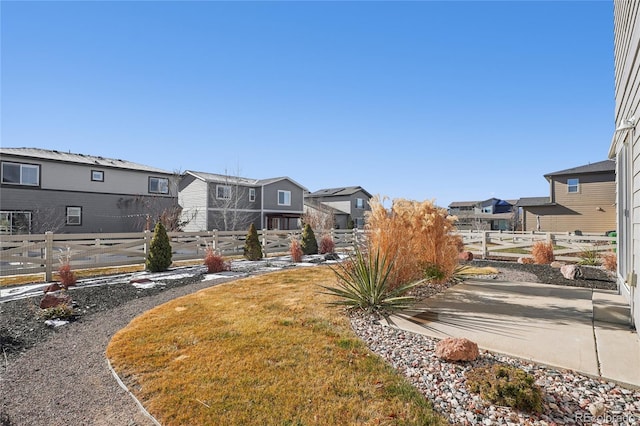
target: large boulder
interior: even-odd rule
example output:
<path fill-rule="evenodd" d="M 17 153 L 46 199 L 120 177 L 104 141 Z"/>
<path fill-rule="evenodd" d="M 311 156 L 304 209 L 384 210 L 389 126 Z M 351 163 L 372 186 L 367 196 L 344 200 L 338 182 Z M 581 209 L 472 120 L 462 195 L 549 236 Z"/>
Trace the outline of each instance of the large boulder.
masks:
<path fill-rule="evenodd" d="M 479 355 L 479 350 L 477 344 L 465 338 L 454 338 L 450 337 L 439 341 L 436 345 L 436 355 L 440 358 L 449 361 L 474 361 Z"/>
<path fill-rule="evenodd" d="M 466 261 L 472 261 L 473 259 L 473 253 L 469 251 L 463 251 L 459 253 L 458 258 L 459 260 Z"/>
<path fill-rule="evenodd" d="M 582 278 L 583 277 L 583 273 L 581 269 L 578 265 L 563 265 L 560 269 L 561 272 L 565 279 L 574 280 L 578 278 Z"/>
<path fill-rule="evenodd" d="M 67 305 L 71 306 L 72 302 L 72 298 L 66 293 L 57 292 L 55 293 L 47 293 L 41 301 L 40 306 L 41 309 L 46 309 L 56 307 L 62 305 Z"/>

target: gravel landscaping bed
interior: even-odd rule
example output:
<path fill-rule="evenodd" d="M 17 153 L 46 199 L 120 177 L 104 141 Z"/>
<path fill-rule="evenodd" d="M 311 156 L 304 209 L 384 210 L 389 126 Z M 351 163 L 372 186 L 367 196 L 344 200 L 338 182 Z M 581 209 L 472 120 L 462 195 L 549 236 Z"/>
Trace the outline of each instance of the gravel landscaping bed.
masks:
<path fill-rule="evenodd" d="M 205 267 L 195 267 L 183 278 L 162 280 L 162 285 L 147 289 L 136 289 L 129 281 L 70 290 L 80 315 L 70 324 L 56 328 L 47 326 L 37 315 L 40 296 L 0 303 L 0 425 L 125 425 L 130 426 L 151 424 L 127 393 L 119 387 L 107 367 L 104 352 L 111 337 L 138 315 L 164 302 L 239 277 L 231 277 L 203 282 Z M 640 394 L 592 379 L 521 363 L 549 388 L 560 390 L 547 392 L 549 415 L 538 419 L 526 418 L 503 407 L 486 407 L 467 393 L 461 382 L 465 367 L 433 359 L 433 339 L 384 327 L 367 319 L 354 318 L 352 323 L 357 334 L 377 353 L 405 374 L 435 405 L 452 423 L 485 424 L 522 424 L 525 420 L 535 424 L 570 424 L 568 411 L 585 404 L 603 400 L 610 412 L 634 413 L 640 420 Z M 499 269 L 496 279 L 575 285 L 591 288 L 616 288 L 611 274 L 599 268 L 584 268 L 586 278 L 573 281 L 564 279 L 558 270 L 548 266 L 477 260 L 469 263 L 478 266 L 493 266 Z M 478 362 L 517 362 L 485 353 Z M 432 287 L 431 293 L 442 290 Z"/>

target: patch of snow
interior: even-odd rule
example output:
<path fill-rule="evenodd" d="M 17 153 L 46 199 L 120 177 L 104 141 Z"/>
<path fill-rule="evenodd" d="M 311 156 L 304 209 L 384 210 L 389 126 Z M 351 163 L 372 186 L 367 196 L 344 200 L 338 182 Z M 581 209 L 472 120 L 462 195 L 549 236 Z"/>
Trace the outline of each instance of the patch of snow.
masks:
<path fill-rule="evenodd" d="M 63 326 L 69 324 L 69 321 L 63 320 L 53 319 L 49 319 L 51 320 L 46 320 L 45 323 L 47 326 L 54 327 L 58 327 Z"/>
<path fill-rule="evenodd" d="M 158 286 L 162 286 L 166 284 L 160 282 L 152 281 L 150 282 L 137 282 L 132 284 L 135 288 L 140 289 L 150 289 Z"/>

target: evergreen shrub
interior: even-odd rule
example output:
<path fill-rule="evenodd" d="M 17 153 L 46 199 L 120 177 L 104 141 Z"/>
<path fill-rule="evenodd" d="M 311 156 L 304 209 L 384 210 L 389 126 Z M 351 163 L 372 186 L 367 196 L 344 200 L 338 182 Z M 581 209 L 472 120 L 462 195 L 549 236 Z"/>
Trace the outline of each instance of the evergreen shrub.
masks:
<path fill-rule="evenodd" d="M 159 220 L 154 229 L 154 235 L 151 241 L 148 256 L 146 262 L 146 269 L 151 272 L 157 272 L 166 271 L 172 263 L 172 251 L 169 238 L 166 229 L 163 224 Z"/>

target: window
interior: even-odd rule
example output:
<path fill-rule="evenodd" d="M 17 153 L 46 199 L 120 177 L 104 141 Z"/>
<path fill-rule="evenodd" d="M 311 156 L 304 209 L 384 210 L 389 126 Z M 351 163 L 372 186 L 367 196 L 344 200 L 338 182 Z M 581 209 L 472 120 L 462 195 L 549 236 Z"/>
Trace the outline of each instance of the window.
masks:
<path fill-rule="evenodd" d="M 149 193 L 169 194 L 169 183 L 168 178 L 149 177 Z"/>
<path fill-rule="evenodd" d="M 364 209 L 364 199 L 360 198 L 356 198 L 356 203 L 355 207 L 358 209 Z"/>
<path fill-rule="evenodd" d="M 69 225 L 81 225 L 82 208 L 80 207 L 74 207 L 68 206 L 70 207 L 66 207 L 66 224 Z"/>
<path fill-rule="evenodd" d="M 9 184 L 35 186 L 39 186 L 39 173 L 40 169 L 38 165 L 26 164 L 3 162 L 1 167 L 2 179 L 2 183 Z"/>
<path fill-rule="evenodd" d="M 251 202 L 255 202 L 256 198 L 256 192 L 255 188 L 249 188 L 249 201 Z"/>
<path fill-rule="evenodd" d="M 579 191 L 579 179 L 577 178 L 572 178 L 574 179 L 569 179 L 567 180 L 568 192 L 571 193 L 578 193 Z"/>
<path fill-rule="evenodd" d="M 231 187 L 226 185 L 217 185 L 216 188 L 216 198 L 218 199 L 222 199 L 226 200 L 231 199 Z"/>
<path fill-rule="evenodd" d="M 19 234 L 27 234 L 31 233 L 31 225 L 32 213 L 28 211 L 2 211 L 0 214 L 0 234 L 16 235 Z"/>
<path fill-rule="evenodd" d="M 291 205 L 291 192 L 289 191 L 279 190 L 278 193 L 278 205 L 284 205 L 288 206 Z"/>
<path fill-rule="evenodd" d="M 103 171 L 93 170 L 91 172 L 91 180 L 94 181 L 100 182 L 104 182 L 104 173 Z"/>

